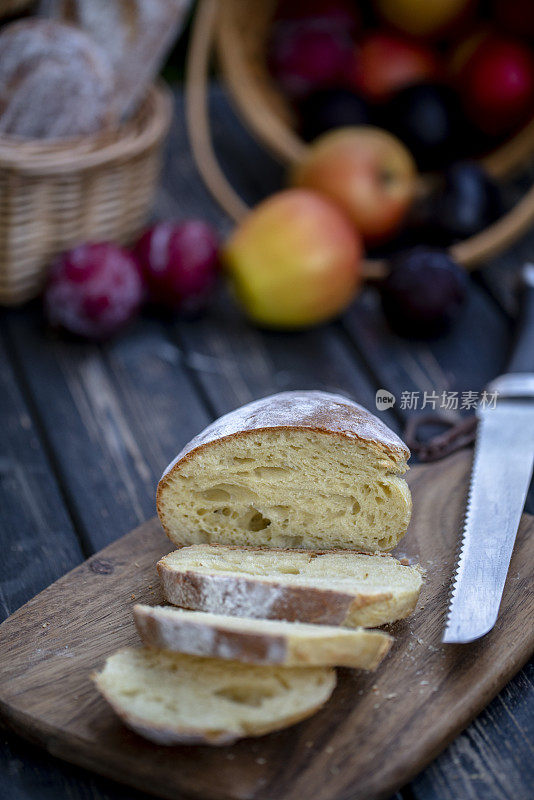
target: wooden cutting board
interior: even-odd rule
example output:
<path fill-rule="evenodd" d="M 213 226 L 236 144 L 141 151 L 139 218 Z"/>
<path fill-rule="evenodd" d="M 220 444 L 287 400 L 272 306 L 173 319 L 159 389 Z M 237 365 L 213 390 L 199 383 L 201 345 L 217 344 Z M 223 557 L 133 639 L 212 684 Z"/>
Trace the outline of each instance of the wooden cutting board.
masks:
<path fill-rule="evenodd" d="M 0 710 L 5 721 L 21 734 L 55 755 L 125 783 L 167 798 L 192 797 L 267 800 L 372 800 L 388 796 L 423 768 L 484 706 L 526 661 L 534 646 L 533 615 L 534 517 L 523 517 L 496 627 L 484 639 L 470 645 L 448 646 L 440 645 L 450 581 L 466 500 L 470 453 L 464 451 L 436 464 L 413 468 L 409 477 L 414 499 L 414 513 L 410 531 L 396 553 L 418 559 L 429 572 L 417 611 L 411 619 L 390 627 L 397 641 L 376 674 L 340 669 L 338 686 L 331 700 L 317 715 L 289 729 L 254 740 L 244 740 L 230 747 L 157 747 L 126 730 L 94 688 L 88 677 L 116 648 L 137 643 L 130 607 L 136 601 L 155 603 L 162 600 L 153 563 L 171 549 L 156 520 L 149 521 L 82 564 L 25 605 L 0 626 Z"/>

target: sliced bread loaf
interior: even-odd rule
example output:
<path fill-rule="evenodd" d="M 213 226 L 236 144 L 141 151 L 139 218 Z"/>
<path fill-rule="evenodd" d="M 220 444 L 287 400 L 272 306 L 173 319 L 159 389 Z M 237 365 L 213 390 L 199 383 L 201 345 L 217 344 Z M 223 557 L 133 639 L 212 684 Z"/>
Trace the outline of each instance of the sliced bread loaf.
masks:
<path fill-rule="evenodd" d="M 371 555 L 347 551 L 332 553 L 230 547 L 219 545 L 192 545 L 173 552 L 161 559 L 157 565 L 166 600 L 180 607 L 243 617 L 285 620 L 334 625 L 373 627 L 407 617 L 415 609 L 422 583 L 422 571 L 416 566 L 409 566 L 386 554 Z"/>
<path fill-rule="evenodd" d="M 256 664 L 276 664 L 288 666 L 342 666 L 372 670 L 376 669 L 390 648 L 393 638 L 383 632 L 360 628 L 354 629 L 294 622 L 249 619 L 162 606 L 153 607 L 139 604 L 134 607 L 134 620 L 143 645 L 193 655 L 218 658 Z"/>
<path fill-rule="evenodd" d="M 127 726 L 157 744 L 204 744 L 227 745 L 244 736 L 259 736 L 291 725 L 309 716 L 328 700 L 336 684 L 335 671 L 327 668 L 299 668 L 258 666 L 203 658 L 147 648 L 122 650 L 108 658 L 101 672 L 93 676 L 96 686 Z"/>
<path fill-rule="evenodd" d="M 406 471 L 409 451 L 400 439 L 377 418 L 359 405 L 341 396 L 318 391 L 295 391 L 274 395 L 243 406 L 213 423 L 188 444 L 165 470 L 158 487 L 157 506 L 161 522 L 172 541 L 178 544 L 212 543 L 326 550 L 336 549 L 391 550 L 406 532 L 411 512 L 411 495 L 402 474 Z"/>

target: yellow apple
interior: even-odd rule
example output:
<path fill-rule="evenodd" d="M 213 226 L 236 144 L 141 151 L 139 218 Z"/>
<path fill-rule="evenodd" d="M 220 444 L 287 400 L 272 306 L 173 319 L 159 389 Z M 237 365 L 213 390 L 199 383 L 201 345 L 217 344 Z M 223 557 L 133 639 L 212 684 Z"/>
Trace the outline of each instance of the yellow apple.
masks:
<path fill-rule="evenodd" d="M 284 329 L 304 328 L 328 320 L 344 309 L 353 299 L 361 283 L 361 264 L 362 248 L 360 236 L 346 217 L 332 202 L 316 193 L 308 190 L 290 189 L 276 194 L 261 203 L 238 225 L 223 249 L 223 263 L 231 279 L 238 297 L 251 319 L 262 326 Z"/>

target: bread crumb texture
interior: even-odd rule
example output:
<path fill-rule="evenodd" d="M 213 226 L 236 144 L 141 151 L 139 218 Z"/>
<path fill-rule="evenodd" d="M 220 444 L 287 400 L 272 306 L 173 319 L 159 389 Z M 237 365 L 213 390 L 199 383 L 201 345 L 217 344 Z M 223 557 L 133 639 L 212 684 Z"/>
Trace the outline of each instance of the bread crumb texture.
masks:
<path fill-rule="evenodd" d="M 383 553 L 371 555 L 350 551 L 329 552 L 295 551 L 260 548 L 242 548 L 219 545 L 192 545 L 175 551 L 161 559 L 157 566 L 166 599 L 179 607 L 260 619 L 282 619 L 320 624 L 372 627 L 396 621 L 412 613 L 418 600 L 422 584 L 422 570 L 417 566 L 404 565 L 392 556 Z"/>
<path fill-rule="evenodd" d="M 370 552 L 391 550 L 406 532 L 411 512 L 411 495 L 403 475 L 409 453 L 399 438 L 375 417 L 345 398 L 320 392 L 289 392 L 259 401 L 223 417 L 199 435 L 167 469 L 158 486 L 158 511 L 162 524 L 172 541 L 178 544 L 214 543 L 277 548 L 301 548 L 317 550 L 360 549 Z"/>
<path fill-rule="evenodd" d="M 257 736 L 286 727 L 312 714 L 328 700 L 336 684 L 335 670 L 319 667 L 300 668 L 260 666 L 198 657 L 153 649 L 124 649 L 108 658 L 101 672 L 93 676 L 96 686 L 127 725 L 142 736 L 160 744 L 229 744 L 244 736 Z"/>

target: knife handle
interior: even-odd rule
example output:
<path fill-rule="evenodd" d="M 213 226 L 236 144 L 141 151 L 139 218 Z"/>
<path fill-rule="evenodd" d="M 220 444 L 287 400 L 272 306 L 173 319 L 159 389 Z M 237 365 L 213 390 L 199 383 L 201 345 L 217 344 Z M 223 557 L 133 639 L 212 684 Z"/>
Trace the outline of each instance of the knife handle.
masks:
<path fill-rule="evenodd" d="M 534 373 L 534 263 L 527 263 L 521 271 L 520 295 L 519 300 L 520 306 L 515 340 L 506 373 Z"/>

